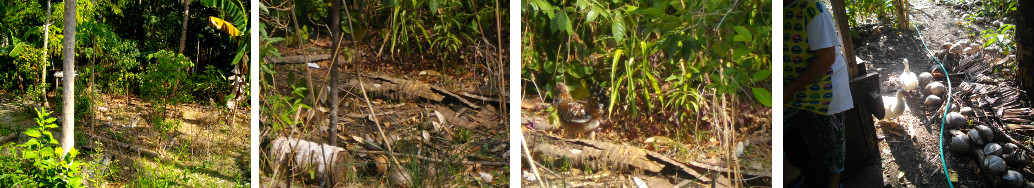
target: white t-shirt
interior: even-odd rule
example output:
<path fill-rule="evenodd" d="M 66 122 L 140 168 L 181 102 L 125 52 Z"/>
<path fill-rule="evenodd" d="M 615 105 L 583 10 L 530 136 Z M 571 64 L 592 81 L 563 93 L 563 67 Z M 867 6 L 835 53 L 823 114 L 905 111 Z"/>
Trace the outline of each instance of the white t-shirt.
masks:
<path fill-rule="evenodd" d="M 821 11 L 807 26 L 808 43 L 812 51 L 830 47 L 835 47 L 835 60 L 831 67 L 833 73 L 831 77 L 833 85 L 845 87 L 833 87 L 833 97 L 830 102 L 828 109 L 828 114 L 833 114 L 842 112 L 850 109 L 854 107 L 849 84 L 849 75 L 844 55 L 842 54 L 840 41 L 835 28 L 836 25 L 828 8 L 824 5 L 820 7 L 825 11 Z"/>

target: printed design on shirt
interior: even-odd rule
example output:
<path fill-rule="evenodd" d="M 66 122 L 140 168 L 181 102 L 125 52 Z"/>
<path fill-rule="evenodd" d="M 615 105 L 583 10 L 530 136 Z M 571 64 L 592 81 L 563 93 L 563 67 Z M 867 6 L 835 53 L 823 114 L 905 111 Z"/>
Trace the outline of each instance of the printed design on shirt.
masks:
<path fill-rule="evenodd" d="M 784 47 L 783 45 L 784 55 L 783 59 L 784 67 L 784 83 L 790 83 L 798 78 L 803 71 L 807 68 L 814 55 L 810 50 L 806 28 L 808 23 L 823 13 L 822 4 L 816 0 L 800 0 L 784 8 Z M 828 108 L 833 96 L 833 88 L 831 79 L 833 72 L 830 68 L 814 82 L 807 85 L 802 89 L 793 95 L 789 107 L 813 112 L 819 114 L 828 114 Z"/>

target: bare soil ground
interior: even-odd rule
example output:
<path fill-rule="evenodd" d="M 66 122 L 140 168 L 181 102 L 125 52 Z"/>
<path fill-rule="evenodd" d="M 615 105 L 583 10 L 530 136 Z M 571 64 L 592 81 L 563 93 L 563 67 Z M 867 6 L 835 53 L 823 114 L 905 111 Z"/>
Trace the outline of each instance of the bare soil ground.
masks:
<path fill-rule="evenodd" d="M 895 187 L 948 187 L 941 163 L 939 143 L 941 127 L 939 119 L 933 120 L 937 108 L 925 107 L 922 96 L 914 93 L 906 102 L 911 109 L 894 122 L 884 122 L 877 125 L 880 153 L 882 157 L 883 177 L 886 184 Z M 866 70 L 878 72 L 884 84 L 895 77 L 903 70 L 902 60 L 908 58 L 912 72 L 930 72 L 933 65 L 938 65 L 927 52 L 919 35 L 911 28 L 894 29 L 890 24 L 878 25 L 872 24 L 856 29 L 862 37 L 854 40 L 857 58 L 865 62 Z M 974 11 L 973 7 L 965 8 L 951 4 L 938 4 L 925 0 L 910 0 L 911 8 L 909 13 L 928 47 L 933 51 L 941 49 L 943 43 L 966 39 L 981 41 L 977 36 L 982 29 L 997 28 L 988 22 L 969 25 L 968 29 L 963 25 L 968 23 L 962 15 Z M 957 187 L 983 187 L 993 185 L 986 182 L 974 173 L 975 164 L 969 159 L 947 151 L 946 156 L 948 168 L 958 172 L 960 182 L 953 183 Z M 884 96 L 891 96 L 898 87 L 894 84 L 885 84 L 881 89 Z"/>
<path fill-rule="evenodd" d="M 89 186 L 107 187 L 157 186 L 162 185 L 189 187 L 235 187 L 247 185 L 250 181 L 249 148 L 250 122 L 245 109 L 231 114 L 222 104 L 190 104 L 171 106 L 166 110 L 159 111 L 148 103 L 134 97 L 124 98 L 101 95 L 98 101 L 96 125 L 90 125 L 89 117 L 76 117 L 76 146 L 80 151 L 79 159 L 91 165 L 83 170 L 99 180 Z M 33 106 L 32 102 L 20 101 L 9 95 L 0 95 L 0 133 L 6 135 L 12 132 L 20 132 L 31 126 L 35 126 Z M 156 127 L 154 119 L 158 113 L 169 113 L 167 121 L 171 123 L 162 128 Z M 19 133 L 19 138 L 11 142 L 23 142 L 27 137 Z M 56 135 L 60 135 L 60 130 L 50 130 Z M 58 116 L 58 111 L 51 116 Z"/>

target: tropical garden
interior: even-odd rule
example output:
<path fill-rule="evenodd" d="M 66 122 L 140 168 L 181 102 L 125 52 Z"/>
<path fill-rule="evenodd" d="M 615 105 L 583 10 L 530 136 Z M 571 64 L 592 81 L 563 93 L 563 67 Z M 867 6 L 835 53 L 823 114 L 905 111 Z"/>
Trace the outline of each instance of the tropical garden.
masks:
<path fill-rule="evenodd" d="M 528 0 L 521 3 L 521 54 L 522 130 L 524 137 L 522 149 L 522 185 L 527 186 L 633 186 L 644 183 L 650 186 L 771 186 L 771 151 L 772 26 L 772 0 L 709 1 L 620 1 L 576 0 L 572 1 Z M 587 120 L 598 123 L 594 129 L 580 131 L 569 128 Z M 586 131 L 590 136 L 567 136 L 572 132 Z"/>
<path fill-rule="evenodd" d="M 161 0 L 154 1 L 91 0 L 17 0 L 0 2 L 0 187 L 249 187 L 249 139 L 247 55 L 249 47 L 248 1 L 230 0 Z"/>
<path fill-rule="evenodd" d="M 267 187 L 318 186 L 335 187 L 372 186 L 421 187 L 504 187 L 509 185 L 508 164 L 509 154 L 508 105 L 509 50 L 508 1 L 466 1 L 448 0 L 408 1 L 260 0 L 261 109 L 260 114 L 260 184 Z"/>

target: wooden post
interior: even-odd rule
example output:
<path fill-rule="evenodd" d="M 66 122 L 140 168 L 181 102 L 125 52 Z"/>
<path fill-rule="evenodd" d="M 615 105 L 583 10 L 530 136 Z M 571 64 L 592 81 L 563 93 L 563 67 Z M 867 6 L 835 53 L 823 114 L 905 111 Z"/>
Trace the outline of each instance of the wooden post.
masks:
<path fill-rule="evenodd" d="M 844 0 L 831 0 L 832 7 L 831 10 L 837 25 L 838 33 L 841 39 L 842 53 L 847 64 L 850 77 L 853 78 L 865 72 L 864 67 L 859 68 L 855 58 L 853 43 L 851 38 L 850 27 L 848 23 L 849 18 L 847 16 Z"/>
<path fill-rule="evenodd" d="M 875 72 L 852 79 L 850 83 L 851 91 L 854 104 L 854 108 L 845 112 L 845 149 L 847 152 L 845 160 L 845 167 L 849 169 L 861 169 L 861 167 L 869 163 L 865 163 L 873 157 L 879 157 L 878 141 L 873 119 L 873 113 L 878 113 L 883 111 L 882 104 L 882 100 L 879 96 L 880 76 Z"/>
<path fill-rule="evenodd" d="M 1034 22 L 1029 15 L 1034 9 L 1034 2 L 1026 1 L 1017 1 L 1017 13 L 1014 18 L 1016 21 L 1015 33 L 1016 47 L 1015 53 L 1017 60 L 1017 75 L 1015 77 L 1023 90 L 1028 91 L 1034 90 L 1034 62 L 1034 54 L 1032 54 L 1030 45 L 1034 43 L 1034 27 L 1031 26 Z M 1026 95 L 1028 99 L 1034 99 L 1034 95 Z"/>

